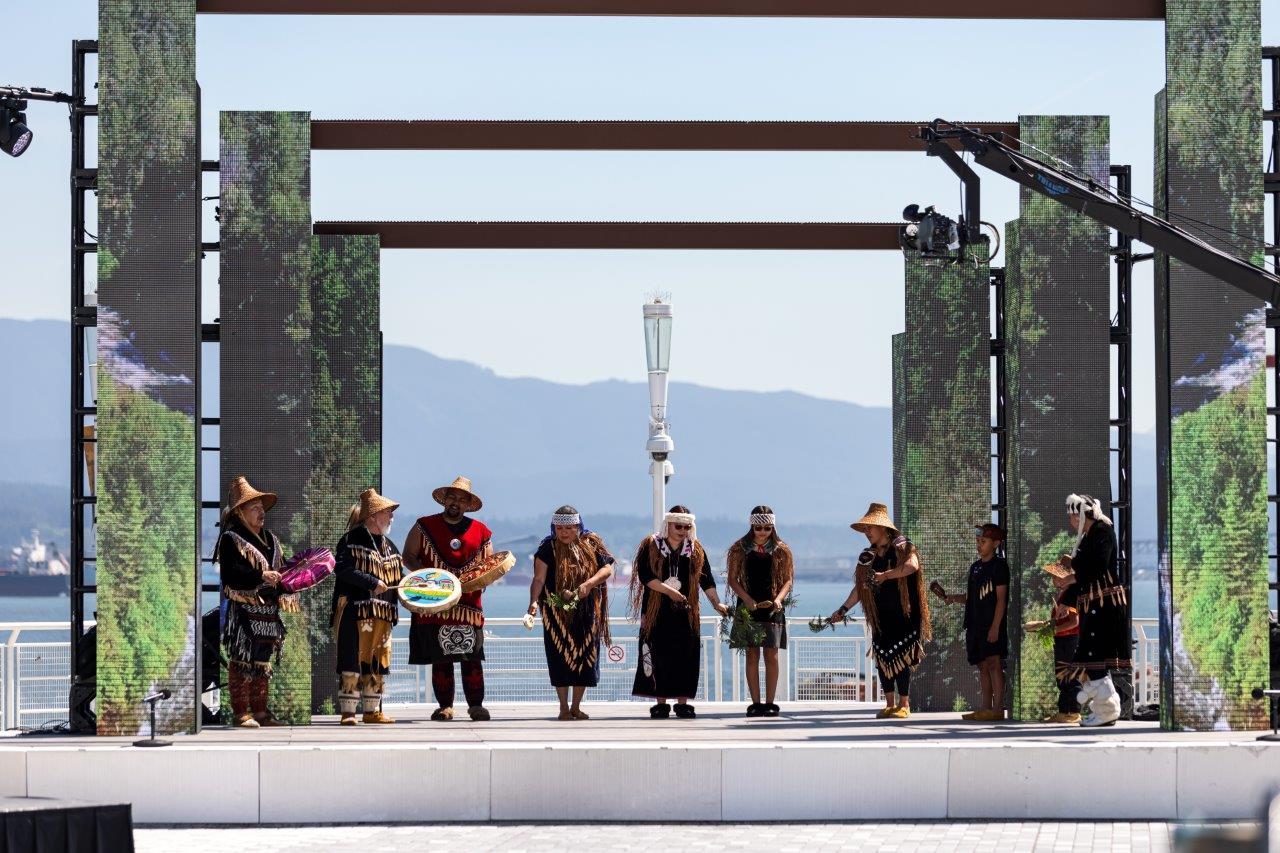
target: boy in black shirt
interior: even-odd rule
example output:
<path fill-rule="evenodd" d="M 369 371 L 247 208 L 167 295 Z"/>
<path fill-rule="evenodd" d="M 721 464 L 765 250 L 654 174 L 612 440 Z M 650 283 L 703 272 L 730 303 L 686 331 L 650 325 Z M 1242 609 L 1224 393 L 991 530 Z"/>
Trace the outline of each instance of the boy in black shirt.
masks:
<path fill-rule="evenodd" d="M 1006 535 L 1003 529 L 991 522 L 975 528 L 978 559 L 969 566 L 967 593 L 945 596 L 947 604 L 965 604 L 966 649 L 969 663 L 978 667 L 983 708 L 963 715 L 963 719 L 981 721 L 1004 720 L 1004 700 L 1005 684 L 1003 666 L 1008 650 L 1006 620 L 1009 580 L 1009 567 L 1004 557 L 998 554 Z"/>

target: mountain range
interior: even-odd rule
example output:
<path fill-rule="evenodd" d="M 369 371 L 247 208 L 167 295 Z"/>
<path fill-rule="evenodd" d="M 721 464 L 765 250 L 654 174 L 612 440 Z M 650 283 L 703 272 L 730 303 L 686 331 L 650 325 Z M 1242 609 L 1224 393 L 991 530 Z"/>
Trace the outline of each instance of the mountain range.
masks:
<path fill-rule="evenodd" d="M 648 400 L 646 384 L 614 381 L 571 386 L 537 379 L 501 377 L 476 364 L 440 358 L 420 349 L 388 345 L 384 355 L 384 493 L 401 502 L 404 517 L 434 512 L 431 490 L 461 474 L 470 478 L 486 503 L 481 515 L 494 526 L 527 536 L 542 529 L 542 520 L 561 503 L 575 504 L 587 519 L 608 518 L 612 528 L 643 530 L 652 498 L 646 453 Z M 671 431 L 676 443 L 667 502 L 688 504 L 704 521 L 705 532 L 728 541 L 756 503 L 772 505 L 785 532 L 803 554 L 846 554 L 854 547 L 847 526 L 872 500 L 891 502 L 891 416 L 888 407 L 868 407 L 789 392 L 730 391 L 674 382 L 670 392 Z M 69 325 L 65 322 L 0 320 L 0 400 L 0 476 L 9 495 L 21 495 L 24 484 L 45 488 L 35 505 L 48 505 L 48 487 L 68 488 Z M 1135 434 L 1135 540 L 1154 540 L 1154 436 Z M 216 364 L 204 375 L 205 414 L 217 412 Z M 65 515 L 33 524 L 66 531 Z M 217 482 L 212 460 L 203 474 L 208 482 Z"/>

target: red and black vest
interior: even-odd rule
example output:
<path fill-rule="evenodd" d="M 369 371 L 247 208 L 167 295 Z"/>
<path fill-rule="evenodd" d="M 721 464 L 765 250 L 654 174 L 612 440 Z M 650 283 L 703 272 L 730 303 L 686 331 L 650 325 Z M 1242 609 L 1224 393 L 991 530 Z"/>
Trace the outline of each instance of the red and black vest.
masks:
<path fill-rule="evenodd" d="M 492 537 L 492 532 L 480 521 L 471 518 L 464 532 L 458 534 L 446 523 L 443 513 L 418 518 L 417 526 L 425 538 L 422 559 L 426 565 L 448 570 L 459 576 L 463 575 L 481 554 Z M 462 624 L 483 626 L 482 589 L 464 594 L 454 607 L 436 614 L 414 614 L 413 621 L 419 624 Z"/>

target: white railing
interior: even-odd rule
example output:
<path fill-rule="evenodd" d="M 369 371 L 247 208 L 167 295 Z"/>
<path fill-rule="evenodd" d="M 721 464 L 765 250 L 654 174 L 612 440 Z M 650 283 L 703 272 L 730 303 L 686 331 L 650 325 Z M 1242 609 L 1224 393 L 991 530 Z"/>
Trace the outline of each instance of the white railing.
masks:
<path fill-rule="evenodd" d="M 0 623 L 0 730 L 34 727 L 66 719 L 71 664 L 66 622 Z M 779 652 L 780 675 L 777 696 L 780 701 L 838 701 L 877 702 L 882 697 L 875 669 L 868 657 L 862 619 L 852 619 L 838 630 L 812 634 L 803 619 L 788 620 L 789 648 Z M 555 693 L 548 681 L 541 634 L 525 630 L 518 619 L 494 618 L 486 620 L 486 701 L 554 701 Z M 719 619 L 707 618 L 702 621 L 702 674 L 698 700 L 745 702 L 746 696 L 744 657 L 722 643 Z M 590 701 L 630 701 L 636 651 L 635 623 L 615 617 L 610 624 L 615 635 L 613 648 L 602 650 L 600 685 L 589 693 Z M 1156 619 L 1133 619 L 1135 702 L 1153 703 L 1159 700 L 1159 639 Z M 434 704 L 428 669 L 408 665 L 407 637 L 393 638 L 392 672 L 387 683 L 387 703 L 394 705 Z M 23 634 L 42 636 L 22 643 Z"/>

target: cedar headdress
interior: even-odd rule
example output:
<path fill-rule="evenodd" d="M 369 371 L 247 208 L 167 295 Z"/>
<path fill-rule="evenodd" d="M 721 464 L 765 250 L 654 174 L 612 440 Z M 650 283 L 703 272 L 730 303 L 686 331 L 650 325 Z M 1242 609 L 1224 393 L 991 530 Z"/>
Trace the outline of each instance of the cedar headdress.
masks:
<path fill-rule="evenodd" d="M 612 560 L 612 555 L 600 536 L 587 528 L 578 513 L 570 507 L 563 507 L 551 516 L 550 535 L 544 538 L 543 543 L 550 542 L 556 565 L 556 576 L 555 591 L 559 594 L 571 593 L 598 571 L 599 555 Z M 612 644 L 609 623 L 608 584 L 601 584 L 594 602 L 596 624 L 602 626 L 602 639 L 606 645 Z M 575 525 L 579 528 L 577 537 L 568 543 L 562 543 L 556 535 L 555 527 Z M 544 617 L 555 618 L 559 613 L 552 614 L 544 607 L 543 612 Z"/>
<path fill-rule="evenodd" d="M 640 581 L 639 566 L 647 560 L 651 575 L 661 577 L 665 571 L 665 564 L 672 554 L 666 536 L 655 533 L 645 538 L 639 545 L 634 559 L 630 587 L 629 617 L 640 620 L 640 637 L 645 637 L 653 626 L 665 595 L 658 593 L 651 594 L 646 607 L 643 602 L 646 588 Z M 672 522 L 690 524 L 690 530 L 681 547 L 681 555 L 689 558 L 690 568 L 689 588 L 692 594 L 687 597 L 689 622 L 695 632 L 700 631 L 700 619 L 699 598 L 701 576 L 707 565 L 705 550 L 696 537 L 696 517 L 683 507 L 675 506 L 665 515 L 664 520 L 668 527 Z"/>
<path fill-rule="evenodd" d="M 777 534 L 775 515 L 771 512 L 752 512 L 749 522 L 753 525 L 769 525 L 772 529 L 769 538 L 762 548 L 772 559 L 772 574 L 770 588 L 770 594 L 775 600 L 784 585 L 792 578 L 794 570 L 794 561 L 792 552 Z M 741 588 L 746 588 L 745 568 L 747 555 L 756 548 L 752 531 L 750 529 L 744 536 L 730 547 L 726 555 L 727 580 Z"/>

